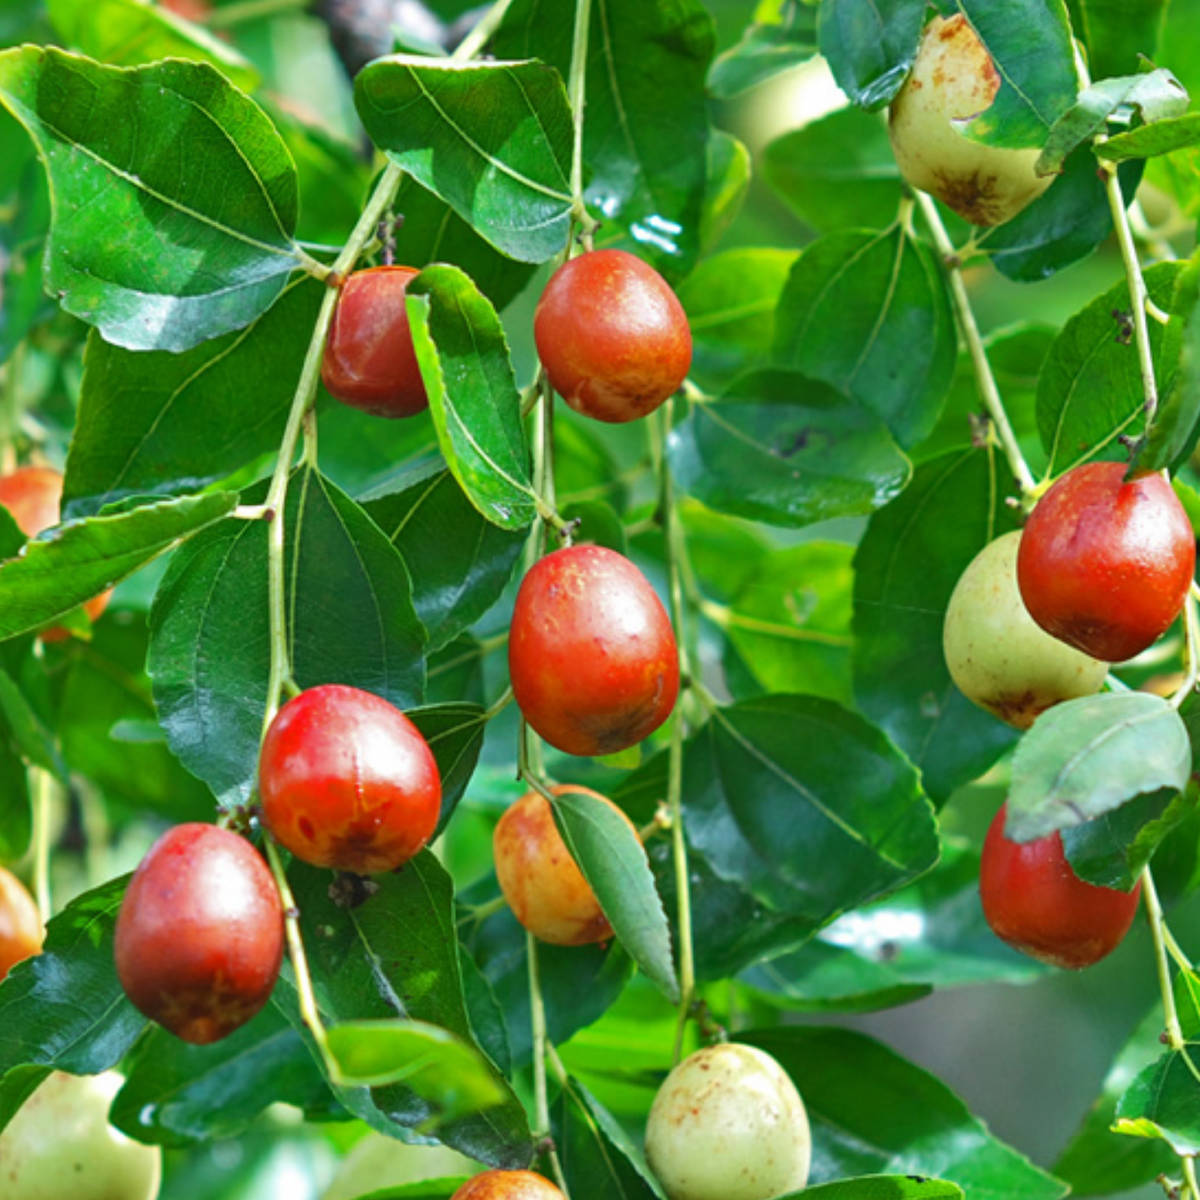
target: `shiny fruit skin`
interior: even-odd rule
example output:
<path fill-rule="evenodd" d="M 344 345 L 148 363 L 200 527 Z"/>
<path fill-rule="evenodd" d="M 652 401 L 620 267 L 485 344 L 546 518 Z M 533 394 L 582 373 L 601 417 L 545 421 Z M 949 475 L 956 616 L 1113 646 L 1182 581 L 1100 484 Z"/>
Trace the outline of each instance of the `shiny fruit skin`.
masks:
<path fill-rule="evenodd" d="M 1167 630 L 1183 607 L 1195 570 L 1195 537 L 1187 515 L 1168 482 L 1158 473 L 1145 474 L 1125 483 L 1126 466 L 1113 462 L 1092 462 L 1069 470 L 1043 495 L 1026 524 L 1018 557 L 1018 582 L 1026 607 L 1035 621 L 1050 634 L 1092 656 L 1108 662 L 1122 662 L 1145 650 Z"/>
<path fill-rule="evenodd" d="M 109 1108 L 123 1081 L 113 1072 L 81 1077 L 53 1071 L 36 1089 L 0 1135 L 0 1195 L 6 1200 L 155 1200 L 159 1193 L 162 1170 L 162 1148 L 134 1141 L 108 1123 Z"/>
<path fill-rule="evenodd" d="M 513 1170 L 493 1169 L 474 1176 L 455 1191 L 450 1200 L 563 1200 L 563 1194 L 559 1188 L 540 1175 L 528 1170 Z"/>
<path fill-rule="evenodd" d="M 9 871 L 0 866 L 0 979 L 4 978 L 15 964 L 40 952 L 44 939 L 45 931 L 35 902 L 21 881 Z"/>
<path fill-rule="evenodd" d="M 755 1047 L 734 1043 L 712 1045 L 695 1052 L 672 1070 L 657 1093 L 648 1117 L 645 1144 L 647 1160 L 670 1200 L 768 1200 L 801 1189 L 807 1184 L 811 1158 L 811 1134 L 805 1106 L 793 1082 L 774 1058 Z"/>
<path fill-rule="evenodd" d="M 59 523 L 63 478 L 60 472 L 49 467 L 25 466 L 0 478 L 0 504 L 8 510 L 23 533 L 30 538 Z M 83 607 L 91 621 L 96 621 L 105 609 L 111 597 L 111 591 L 106 591 L 84 603 Z M 53 626 L 39 632 L 42 642 L 60 642 L 71 636 L 65 627 Z"/>
<path fill-rule="evenodd" d="M 269 1000 L 282 960 L 284 931 L 282 908 L 272 876 L 261 855 L 241 836 L 216 826 L 192 822 L 171 828 L 151 847 L 132 877 L 117 918 L 114 952 L 118 976 L 129 999 L 145 1015 L 188 1043 L 203 1045 L 222 1039 L 251 1019 Z"/>
<path fill-rule="evenodd" d="M 1028 616 L 1017 585 L 1016 562 L 1022 533 L 1010 532 L 991 542 L 973 559 L 960 578 L 949 601 L 943 628 L 943 647 L 946 664 L 957 687 L 969 700 L 1016 728 L 1027 729 L 1042 712 L 1063 700 L 1095 694 L 1106 680 L 1108 665 L 1079 651 L 1046 633 Z"/>
<path fill-rule="evenodd" d="M 971 118 L 991 108 L 1002 81 L 992 57 L 962 13 L 947 18 L 935 17 L 925 29 L 911 73 L 890 107 L 889 131 L 897 164 L 907 183 L 936 197 L 967 220 L 981 226 L 999 225 L 1013 217 L 1049 187 L 1055 176 L 1037 176 L 1034 170 L 1040 148 L 1008 148 L 975 142 L 960 134 L 952 122 Z"/>
<path fill-rule="evenodd" d="M 259 779 L 264 820 L 274 837 L 298 858 L 313 865 L 362 874 L 387 872 L 407 862 L 425 846 L 436 828 L 441 808 L 441 783 L 437 764 L 422 734 L 398 708 L 372 693 L 342 685 L 326 685 L 307 690 L 284 705 L 272 722 L 262 745 Z"/>
<path fill-rule="evenodd" d="M 679 691 L 678 650 L 669 617 L 649 582 L 633 562 L 616 552 L 593 544 L 563 548 L 539 560 L 523 578 L 516 600 L 510 629 L 509 664 L 514 697 L 527 722 L 543 739 L 560 750 L 583 757 L 614 754 L 643 740 L 662 724 L 673 710 Z"/>
<path fill-rule="evenodd" d="M 558 830 L 550 803 L 537 791 L 529 791 L 505 811 L 494 830 L 493 849 L 495 867 L 501 890 L 519 923 L 541 941 L 561 946 L 575 946 L 605 941 L 612 937 L 612 929 L 592 890 L 571 855 Z M 552 789 L 555 795 L 576 794 L 589 796 L 619 813 L 633 829 L 624 813 L 607 798 L 585 787 L 560 784 Z"/>
<path fill-rule="evenodd" d="M 588 252 L 566 262 L 550 279 L 535 310 L 534 332 L 538 355 L 553 388 L 579 413 L 606 423 L 623 423 L 646 416 L 679 389 L 691 366 L 692 338 L 686 315 L 674 292 L 657 271 L 635 255 L 620 249 Z"/>
<path fill-rule="evenodd" d="M 407 286 L 418 272 L 406 266 L 379 266 L 355 272 L 343 284 L 329 331 L 321 371 L 323 386 L 340 402 L 378 417 L 399 418 L 415 415 L 428 408 L 428 398 L 413 344 L 405 302 Z"/>
<path fill-rule="evenodd" d="M 1004 804 L 995 816 L 985 837 L 980 870 L 980 894 L 987 923 L 1001 940 L 1038 961 L 1063 968 L 1081 969 L 1102 960 L 1122 942 L 1136 914 L 1141 888 L 1140 883 L 1129 893 L 1090 884 L 1076 876 L 1065 856 L 1061 835 L 1057 832 L 1024 844 L 1011 841 L 1003 834 L 1008 805 Z"/>

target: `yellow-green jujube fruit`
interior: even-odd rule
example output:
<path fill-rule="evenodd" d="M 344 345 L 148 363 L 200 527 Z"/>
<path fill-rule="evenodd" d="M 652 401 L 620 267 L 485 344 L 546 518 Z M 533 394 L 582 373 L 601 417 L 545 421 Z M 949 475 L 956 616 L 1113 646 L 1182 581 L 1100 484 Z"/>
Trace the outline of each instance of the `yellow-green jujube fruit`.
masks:
<path fill-rule="evenodd" d="M 1042 712 L 1061 701 L 1097 693 L 1105 681 L 1108 665 L 1045 633 L 1030 616 L 1020 595 L 1015 567 L 1022 533 L 1013 531 L 989 543 L 964 570 L 949 601 L 943 629 L 943 646 L 946 663 L 955 684 L 969 700 L 1016 728 L 1027 729 Z"/>
<path fill-rule="evenodd" d="M 901 172 L 909 184 L 936 197 L 968 221 L 981 226 L 999 225 L 1013 217 L 1048 188 L 1054 176 L 1037 176 L 1034 168 L 1041 149 L 1000 147 L 972 141 L 957 130 L 956 126 L 990 109 L 1001 86 L 1001 76 L 991 55 L 962 13 L 947 19 L 936 17 L 925 28 L 911 72 L 891 106 L 888 125 L 894 153 Z"/>
<path fill-rule="evenodd" d="M 7 1200 L 154 1200 L 160 1192 L 162 1149 L 134 1141 L 108 1123 L 108 1111 L 123 1081 L 114 1072 L 82 1077 L 53 1071 L 34 1092 L 0 1135 L 0 1194 Z"/>
<path fill-rule="evenodd" d="M 657 1094 L 649 1114 L 644 1143 L 648 1162 L 670 1200 L 770 1200 L 806 1186 L 811 1161 L 811 1134 L 805 1106 L 792 1080 L 772 1056 L 752 1046 L 731 1043 L 706 1047 L 689 1056 L 670 1072 Z"/>

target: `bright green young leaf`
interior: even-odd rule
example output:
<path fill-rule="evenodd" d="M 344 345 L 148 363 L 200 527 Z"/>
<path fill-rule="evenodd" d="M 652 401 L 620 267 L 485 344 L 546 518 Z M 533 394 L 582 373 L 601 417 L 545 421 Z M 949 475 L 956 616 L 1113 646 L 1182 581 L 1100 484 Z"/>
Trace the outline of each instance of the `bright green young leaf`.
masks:
<path fill-rule="evenodd" d="M 586 794 L 568 793 L 553 798 L 554 817 L 569 850 L 595 894 L 618 939 L 640 968 L 673 1002 L 679 998 L 668 925 L 641 842 L 625 817 Z"/>
<path fill-rule="evenodd" d="M 1165 788 L 1177 791 L 1185 788 L 1191 771 L 1192 753 L 1186 726 L 1176 710 L 1160 697 L 1145 692 L 1108 693 L 1067 701 L 1046 711 L 1021 740 L 1013 760 L 1006 833 L 1009 838 L 1023 843 L 1104 815 L 1134 797 Z"/>
<path fill-rule="evenodd" d="M 1200 1150 L 1200 1043 L 1188 1042 L 1181 1049 L 1169 1051 L 1139 1073 L 1118 1101 L 1114 1128 L 1117 1132 L 1141 1138 L 1160 1139 L 1168 1143 L 1177 1155 L 1196 1156 Z"/>
<path fill-rule="evenodd" d="M 793 372 L 773 370 L 753 373 L 735 381 L 721 400 L 693 404 L 689 415 L 672 430 L 668 445 L 669 461 L 681 490 L 717 511 L 793 528 L 837 516 L 867 514 L 897 496 L 909 476 L 909 466 L 880 419 L 823 384 Z"/>
<path fill-rule="evenodd" d="M 1095 146 L 1095 152 L 1099 157 L 1116 162 L 1166 155 L 1200 145 L 1200 113 L 1188 113 L 1138 128 L 1117 135 Z"/>
<path fill-rule="evenodd" d="M 1194 443 L 1200 419 L 1200 280 L 1200 256 L 1194 256 L 1176 280 L 1170 311 L 1172 315 L 1160 351 L 1167 373 L 1174 369 L 1174 380 L 1166 394 L 1162 397 L 1154 420 L 1147 434 L 1146 444 L 1138 460 L 1138 466 L 1151 471 L 1170 467 Z"/>
<path fill-rule="evenodd" d="M 817 9 L 785 0 L 758 5 L 754 22 L 747 26 L 739 42 L 722 53 L 714 61 L 708 77 L 709 88 L 717 99 L 729 99 L 766 82 L 780 73 L 809 61 L 817 51 Z"/>
<path fill-rule="evenodd" d="M 290 285 L 274 306 L 244 329 L 207 342 L 185 353 L 131 351 L 112 346 L 93 332 L 86 351 L 79 416 L 68 459 L 63 502 L 71 515 L 87 515 L 105 505 L 139 493 L 194 490 L 236 472 L 279 445 L 324 288 L 312 281 Z"/>
<path fill-rule="evenodd" d="M 1064 850 L 1073 870 L 1078 877 L 1094 885 L 1128 891 L 1134 887 L 1143 869 L 1162 841 L 1195 810 L 1195 801 L 1186 794 L 1169 787 L 1138 796 L 1095 818 L 1062 831 Z"/>
<path fill-rule="evenodd" d="M 526 262 L 543 262 L 566 245 L 570 199 L 571 116 L 562 80 L 553 69 L 537 62 L 463 62 L 397 55 L 377 60 L 358 73 L 355 82 L 355 103 L 368 134 L 392 161 L 441 198 L 482 236 L 508 256 Z"/>
<path fill-rule="evenodd" d="M 477 1050 L 444 1028 L 424 1022 L 401 1019 L 341 1022 L 328 1031 L 329 1048 L 343 1073 L 345 1086 L 378 1087 L 400 1083 L 414 1091 L 437 1111 L 439 1120 L 460 1118 L 501 1103 L 506 1097 L 496 1079 L 494 1070 Z"/>
<path fill-rule="evenodd" d="M 942 654 L 942 628 L 948 600 L 963 570 L 987 542 L 1016 526 L 1005 496 L 1016 492 L 997 450 L 989 447 L 949 452 L 922 465 L 903 494 L 873 517 L 856 553 L 853 671 L 856 702 L 867 717 L 877 722 L 922 771 L 925 789 L 938 800 L 982 774 L 1015 739 L 1015 732 L 965 699 L 953 684 Z"/>
<path fill-rule="evenodd" d="M 0 101 L 19 119 L 37 143 L 48 173 L 56 213 L 46 251 L 45 284 L 68 311 L 98 328 L 108 342 L 131 349 L 183 351 L 207 339 L 245 326 L 270 307 L 305 257 L 292 241 L 296 218 L 296 181 L 291 157 L 264 113 L 210 65 L 172 60 L 133 69 L 109 67 L 50 48 L 25 47 L 0 53 Z"/>
<path fill-rule="evenodd" d="M 902 85 L 915 58 L 927 7 L 925 0 L 900 0 L 884 5 L 867 0 L 825 0 L 819 10 L 818 36 L 821 53 L 827 60 L 839 85 L 856 104 L 869 110 L 881 108 L 892 100 Z"/>
<path fill-rule="evenodd" d="M 1126 453 L 1117 439 L 1120 435 L 1137 436 L 1143 429 L 1145 399 L 1137 353 L 1129 327 L 1123 326 L 1118 314 L 1129 311 L 1129 292 L 1122 281 L 1095 299 L 1066 323 L 1050 349 L 1038 383 L 1037 415 L 1042 442 L 1050 461 L 1050 475 L 1057 476 L 1081 462 L 1098 457 L 1120 457 Z M 1151 298 L 1162 309 L 1169 310 L 1182 265 L 1173 263 L 1154 266 L 1144 273 Z M 1168 383 L 1173 364 L 1164 360 L 1160 352 L 1164 342 L 1163 326 L 1150 320 L 1150 339 L 1161 390 Z"/>
<path fill-rule="evenodd" d="M 1169 0 L 1068 0 L 1073 30 L 1085 47 L 1091 78 L 1099 79 L 1129 74 L 1138 69 L 1143 60 L 1159 61 L 1160 39 Z"/>
<path fill-rule="evenodd" d="M 1108 121 L 1118 115 L 1136 114 L 1145 125 L 1178 117 L 1186 110 L 1188 102 L 1187 92 L 1170 71 L 1160 69 L 1148 73 L 1100 80 L 1081 93 L 1076 103 L 1057 120 L 1049 135 L 1035 168 L 1039 175 L 1061 172 L 1066 157 L 1080 145 L 1106 130 Z"/>
<path fill-rule="evenodd" d="M 933 428 L 953 376 L 957 350 L 957 337 L 947 289 L 934 252 L 896 225 L 891 231 L 877 234 L 861 231 L 831 234 L 806 249 L 797 262 L 782 295 L 776 321 L 775 363 L 824 381 L 848 395 L 883 421 L 902 448 L 912 447 Z"/>
<path fill-rule="evenodd" d="M 964 1194 L 962 1187 L 944 1180 L 927 1178 L 914 1175 L 875 1175 L 818 1185 L 780 1198 L 780 1200 L 961 1200 Z"/>
<path fill-rule="evenodd" d="M 430 408 L 446 462 L 468 498 L 485 518 L 502 529 L 519 530 L 528 527 L 536 511 L 530 476 L 529 453 L 521 420 L 520 404 L 504 330 L 493 308 L 463 272 L 449 265 L 436 265 L 423 271 L 407 288 L 410 327 L 430 399 Z"/>
<path fill-rule="evenodd" d="M 50 624 L 153 560 L 179 542 L 228 515 L 238 502 L 236 493 L 219 492 L 151 504 L 56 527 L 55 532 L 30 541 L 19 556 L 0 564 L 0 640 Z"/>
<path fill-rule="evenodd" d="M 771 1053 L 798 1084 L 806 1103 L 816 1145 L 822 1146 L 821 1171 L 811 1182 L 875 1172 L 927 1175 L 956 1184 L 973 1200 L 1056 1200 L 1066 1194 L 1066 1186 L 993 1137 L 950 1090 L 928 1073 L 863 1034 L 834 1028 L 812 1027 L 754 1031 L 737 1037 Z"/>

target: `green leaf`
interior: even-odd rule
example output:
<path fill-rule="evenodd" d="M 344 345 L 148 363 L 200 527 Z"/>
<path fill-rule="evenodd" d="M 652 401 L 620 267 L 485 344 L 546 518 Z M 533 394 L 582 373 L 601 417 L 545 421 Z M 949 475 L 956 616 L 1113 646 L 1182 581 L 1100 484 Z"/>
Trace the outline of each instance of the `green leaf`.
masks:
<path fill-rule="evenodd" d="M 0 670 L 0 712 L 20 753 L 30 764 L 54 775 L 62 785 L 68 785 L 68 773 L 58 745 L 54 730 L 47 726 L 16 681 L 6 671 Z"/>
<path fill-rule="evenodd" d="M 155 702 L 171 747 L 191 772 L 206 782 L 225 807 L 245 802 L 255 779 L 270 663 L 267 592 L 267 522 L 231 520 L 215 526 L 174 556 L 153 603 L 148 664 Z M 403 709 L 420 703 L 424 686 L 424 632 L 412 606 L 410 578 L 394 547 L 361 509 L 317 472 L 301 468 L 291 477 L 285 521 L 287 598 L 293 667 L 300 688 L 339 682 L 379 694 Z"/>
<path fill-rule="evenodd" d="M 1169 154 L 1200 144 L 1200 113 L 1188 113 L 1177 117 L 1163 120 L 1116 135 L 1093 147 L 1097 156 L 1110 161 L 1120 162 Z"/>
<path fill-rule="evenodd" d="M 737 1037 L 772 1054 L 796 1082 L 803 1095 L 813 1129 L 814 1144 L 822 1148 L 812 1183 L 819 1184 L 836 1177 L 899 1171 L 909 1175 L 930 1175 L 958 1185 L 971 1200 L 1059 1200 L 1067 1187 L 992 1136 L 953 1093 L 931 1075 L 864 1035 L 837 1028 L 787 1028 L 742 1034 Z"/>
<path fill-rule="evenodd" d="M 848 228 L 886 229 L 896 217 L 901 195 L 901 177 L 884 124 L 876 117 L 854 107 L 839 110 L 772 140 L 762 153 L 763 179 L 804 222 L 823 234 Z"/>
<path fill-rule="evenodd" d="M 1097 457 L 1118 457 L 1125 449 L 1117 440 L 1121 436 L 1137 436 L 1143 428 L 1145 399 L 1136 348 L 1131 337 L 1126 335 L 1114 313 L 1129 312 L 1129 291 L 1123 280 L 1092 301 L 1066 323 L 1050 349 L 1039 380 L 1037 407 L 1039 432 L 1050 463 L 1050 474 L 1055 477 L 1079 463 Z M 1169 309 L 1182 264 L 1164 262 L 1144 272 L 1150 297 L 1160 308 Z M 1150 320 L 1151 351 L 1158 366 L 1160 388 L 1166 384 L 1171 365 L 1160 358 L 1165 334 L 1161 325 Z"/>
<path fill-rule="evenodd" d="M 754 373 L 736 381 L 719 402 L 694 403 L 688 416 L 671 431 L 668 446 L 669 461 L 681 490 L 720 512 L 796 528 L 836 516 L 868 514 L 898 494 L 909 476 L 909 465 L 878 418 L 840 395 L 827 385 L 793 372 L 773 370 Z"/>
<path fill-rule="evenodd" d="M 709 72 L 708 83 L 712 94 L 719 99 L 730 99 L 812 59 L 817 50 L 817 10 L 808 5 L 791 3 L 786 0 L 757 5 L 753 22 L 748 25 L 737 43 L 717 56 Z"/>
<path fill-rule="evenodd" d="M 1170 467 L 1194 442 L 1200 419 L 1200 278 L 1200 256 L 1194 256 L 1176 279 L 1170 309 L 1171 317 L 1160 353 L 1167 371 L 1176 365 L 1173 383 L 1160 403 L 1157 413 L 1148 431 L 1146 444 L 1138 458 L 1138 466 L 1147 470 L 1158 470 Z"/>
<path fill-rule="evenodd" d="M 850 396 L 884 421 L 904 449 L 920 441 L 933 427 L 950 384 L 957 356 L 957 337 L 946 286 L 934 252 L 899 228 L 879 234 L 862 231 L 831 234 L 806 249 L 793 269 L 777 313 L 775 361 L 826 382 Z"/>
<path fill-rule="evenodd" d="M 1158 61 L 1162 29 L 1169 0 L 1068 0 L 1073 28 L 1086 49 L 1091 76 L 1098 79 L 1131 73 L 1138 68 L 1142 60 Z"/>
<path fill-rule="evenodd" d="M 441 780 L 442 798 L 436 837 L 449 821 L 473 774 L 483 742 L 487 722 L 483 708 L 463 701 L 408 710 L 407 715 L 422 733 L 436 759 Z"/>
<path fill-rule="evenodd" d="M 1128 801 L 1096 818 L 1066 829 L 1062 834 L 1065 854 L 1076 876 L 1094 885 L 1128 891 L 1133 889 L 1143 869 L 1163 840 L 1195 810 L 1195 799 L 1171 788 L 1164 788 Z"/>
<path fill-rule="evenodd" d="M 595 894 L 618 939 L 636 963 L 672 1002 L 678 1001 L 678 985 L 674 970 L 669 928 L 642 845 L 626 817 L 587 794 L 569 793 L 553 797 L 553 813 L 566 845 Z"/>
<path fill-rule="evenodd" d="M 33 325 L 51 309 L 51 303 L 42 288 L 40 261 L 50 222 L 49 191 L 33 146 L 23 128 L 0 106 L 0 192 L 0 290 L 0 363 L 5 363 Z"/>
<path fill-rule="evenodd" d="M 149 504 L 126 511 L 63 525 L 27 543 L 20 556 L 0 564 L 0 640 L 49 625 L 142 567 L 183 539 L 228 515 L 236 505 L 239 496 L 228 491 Z"/>
<path fill-rule="evenodd" d="M 1067 701 L 1046 711 L 1022 739 L 1013 760 L 1006 835 L 1018 842 L 1029 841 L 1106 814 L 1132 798 L 1164 787 L 1177 791 L 1185 788 L 1191 771 L 1192 754 L 1186 726 L 1176 710 L 1164 699 L 1145 692 L 1108 693 Z"/>
<path fill-rule="evenodd" d="M 838 84 L 854 103 L 869 110 L 877 109 L 890 102 L 903 84 L 915 58 L 926 13 L 926 0 L 897 0 L 883 6 L 868 0 L 825 0 L 819 11 L 818 35 L 821 53 L 828 61 Z"/>
<path fill-rule="evenodd" d="M 46 253 L 46 286 L 68 311 L 98 328 L 107 341 L 130 349 L 183 351 L 207 339 L 247 325 L 272 304 L 304 257 L 292 240 L 296 219 L 296 181 L 291 157 L 265 114 L 208 64 L 170 61 L 133 69 L 108 67 L 50 48 L 25 47 L 0 53 L 0 99 L 36 140 L 49 176 L 55 216 Z"/>
<path fill-rule="evenodd" d="M 243 330 L 207 342 L 185 353 L 130 351 L 110 345 L 93 331 L 86 350 L 78 423 L 70 446 L 64 489 L 64 510 L 73 515 L 86 515 L 106 504 L 147 491 L 193 491 L 234 473 L 278 447 L 299 379 L 302 364 L 324 288 L 313 281 L 287 287 L 277 303 Z"/>
<path fill-rule="evenodd" d="M 449 471 L 444 471 L 404 491 L 366 503 L 365 509 L 401 554 L 413 580 L 415 610 L 428 633 L 430 652 L 445 646 L 485 614 L 498 599 L 509 580 L 525 539 L 523 534 L 501 528 L 485 519 L 470 501 Z"/>
<path fill-rule="evenodd" d="M 371 140 L 387 153 L 390 160 L 439 197 L 494 246 L 511 257 L 526 262 L 544 262 L 566 246 L 570 202 L 571 116 L 562 80 L 554 70 L 537 62 L 470 62 L 397 55 L 372 62 L 355 76 L 355 103 Z"/>
<path fill-rule="evenodd" d="M 1144 124 L 1148 124 L 1180 116 L 1187 109 L 1188 99 L 1186 91 L 1170 71 L 1161 68 L 1148 73 L 1100 80 L 1083 91 L 1074 105 L 1057 120 L 1035 165 L 1037 175 L 1061 172 L 1066 157 L 1079 146 L 1105 131 L 1109 120 L 1136 114 Z"/>
<path fill-rule="evenodd" d="M 430 408 L 447 465 L 472 503 L 486 519 L 505 530 L 525 529 L 535 517 L 536 506 L 531 484 L 528 450 L 521 421 L 520 404 L 503 327 L 491 305 L 462 271 L 450 265 L 436 265 L 421 272 L 406 290 L 410 327 L 430 399 Z"/>
<path fill-rule="evenodd" d="M 32 833 L 32 816 L 26 764 L 6 732 L 0 739 L 0 862 L 14 862 L 23 857 L 29 846 Z"/>
<path fill-rule="evenodd" d="M 1200 977 L 1194 969 L 1179 969 L 1175 975 L 1172 985 L 1172 989 L 1181 1030 L 1185 1038 L 1194 1040 L 1200 1033 Z"/>
<path fill-rule="evenodd" d="M 875 1175 L 810 1187 L 801 1192 L 792 1193 L 780 1200 L 960 1200 L 964 1193 L 961 1187 L 944 1180 L 925 1178 L 913 1175 Z"/>
<path fill-rule="evenodd" d="M 436 1110 L 440 1119 L 457 1119 L 504 1102 L 506 1095 L 497 1082 L 495 1071 L 478 1050 L 447 1030 L 424 1022 L 398 1019 L 381 1019 L 373 1021 L 347 1021 L 331 1028 L 328 1037 L 330 1050 L 344 1075 L 345 1086 L 377 1087 L 403 1082 Z"/>
<path fill-rule="evenodd" d="M 989 447 L 947 453 L 920 466 L 905 493 L 873 517 L 859 545 L 855 561 L 853 674 L 857 706 L 911 756 L 930 795 L 940 799 L 984 772 L 1015 739 L 1015 732 L 965 699 L 952 682 L 942 654 L 942 630 L 947 604 L 960 575 L 984 545 L 1015 526 L 1012 511 L 1005 503 L 1005 494 L 1015 490 L 996 449 Z"/>
<path fill-rule="evenodd" d="M 1168 1143 L 1178 1156 L 1196 1156 L 1200 1151 L 1200 1043 L 1188 1042 L 1182 1049 L 1169 1051 L 1139 1073 L 1125 1091 L 1117 1105 L 1114 1130 L 1135 1137 L 1160 1139 Z"/>

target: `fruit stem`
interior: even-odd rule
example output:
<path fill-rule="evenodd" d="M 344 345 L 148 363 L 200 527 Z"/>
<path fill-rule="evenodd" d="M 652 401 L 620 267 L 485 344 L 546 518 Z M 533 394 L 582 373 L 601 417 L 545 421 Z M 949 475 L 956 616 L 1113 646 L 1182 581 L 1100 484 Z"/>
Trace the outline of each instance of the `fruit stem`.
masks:
<path fill-rule="evenodd" d="M 584 112 L 586 105 L 586 82 L 591 0 L 576 0 L 571 61 L 568 84 L 568 92 L 573 118 L 574 134 L 571 173 L 572 221 L 580 227 L 580 236 L 585 250 L 592 249 L 592 238 L 598 223 L 588 213 L 584 197 L 583 163 Z"/>
<path fill-rule="evenodd" d="M 1143 899 L 1154 948 L 1157 971 L 1164 1011 L 1164 1024 L 1169 1046 L 1172 1051 L 1179 1052 L 1184 1048 L 1185 1042 L 1180 1025 L 1173 992 L 1170 963 L 1167 948 L 1168 933 L 1165 920 L 1151 871 L 1148 865 L 1142 869 Z"/>
<path fill-rule="evenodd" d="M 457 61 L 468 61 L 477 57 L 498 29 L 511 6 L 512 0 L 497 0 L 488 10 L 457 46 L 450 57 Z"/>
<path fill-rule="evenodd" d="M 50 853 L 53 787 L 53 780 L 49 772 L 42 767 L 32 766 L 29 773 L 32 786 L 33 812 L 33 875 L 34 895 L 41 921 L 44 926 L 53 914 L 50 878 Z"/>
<path fill-rule="evenodd" d="M 1171 706 L 1178 710 L 1195 689 L 1200 671 L 1200 623 L 1197 619 L 1196 604 L 1194 589 L 1190 589 L 1184 605 L 1184 636 L 1186 668 L 1184 680 L 1171 698 Z"/>
<path fill-rule="evenodd" d="M 948 275 L 952 298 L 960 326 L 970 354 L 979 390 L 992 424 L 1023 498 L 1030 498 L 1037 493 L 1037 484 L 1023 456 L 1002 401 L 977 324 L 961 268 L 960 256 L 949 237 L 933 198 L 922 192 L 917 192 L 916 197 Z"/>
<path fill-rule="evenodd" d="M 547 1036 L 545 1008 L 540 983 L 537 942 L 532 933 L 526 933 L 530 999 L 535 1102 L 535 1139 L 547 1142 L 546 1154 L 556 1181 L 566 1196 L 568 1190 L 557 1152 L 550 1138 L 550 1122 L 547 1089 L 546 1062 L 549 1045 Z"/>

